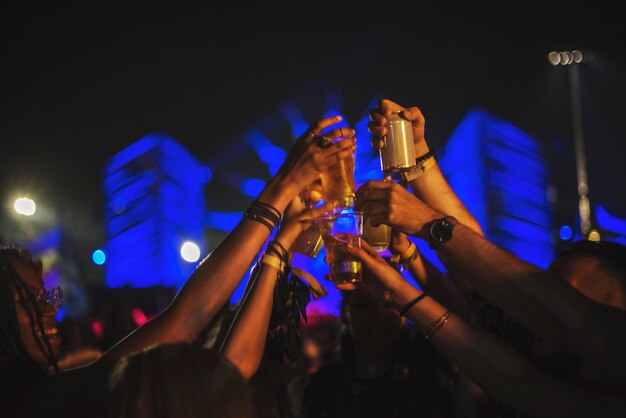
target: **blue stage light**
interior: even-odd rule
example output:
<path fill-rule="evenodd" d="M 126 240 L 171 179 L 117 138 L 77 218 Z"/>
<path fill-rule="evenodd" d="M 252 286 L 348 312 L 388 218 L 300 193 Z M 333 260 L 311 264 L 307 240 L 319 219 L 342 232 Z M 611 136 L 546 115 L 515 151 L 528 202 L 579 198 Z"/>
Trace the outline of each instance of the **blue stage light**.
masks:
<path fill-rule="evenodd" d="M 106 261 L 106 253 L 101 249 L 96 249 L 92 254 L 92 261 L 97 265 L 103 265 Z"/>

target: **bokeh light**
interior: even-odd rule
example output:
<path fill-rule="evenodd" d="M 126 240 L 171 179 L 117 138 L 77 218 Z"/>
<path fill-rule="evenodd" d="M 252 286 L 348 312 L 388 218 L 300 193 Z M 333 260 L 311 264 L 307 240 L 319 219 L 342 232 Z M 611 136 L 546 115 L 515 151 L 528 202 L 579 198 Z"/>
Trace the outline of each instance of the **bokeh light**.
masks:
<path fill-rule="evenodd" d="M 97 265 L 103 265 L 106 261 L 106 253 L 101 249 L 96 249 L 92 254 L 92 261 Z"/>
<path fill-rule="evenodd" d="M 180 251 L 181 257 L 188 262 L 195 262 L 199 260 L 201 252 L 198 245 L 191 241 L 187 241 L 181 246 Z"/>
<path fill-rule="evenodd" d="M 36 204 L 33 200 L 25 197 L 17 199 L 14 204 L 14 207 L 17 213 L 26 216 L 31 216 L 36 213 L 36 208 L 37 210 Z"/>

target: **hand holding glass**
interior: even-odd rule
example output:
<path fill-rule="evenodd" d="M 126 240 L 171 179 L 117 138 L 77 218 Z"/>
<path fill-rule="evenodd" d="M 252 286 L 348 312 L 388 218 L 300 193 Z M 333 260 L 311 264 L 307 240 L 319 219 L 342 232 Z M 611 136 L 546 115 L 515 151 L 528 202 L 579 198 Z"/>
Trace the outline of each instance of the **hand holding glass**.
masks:
<path fill-rule="evenodd" d="M 330 268 L 330 279 L 338 289 L 345 290 L 354 290 L 357 284 L 362 281 L 362 266 L 361 261 L 346 252 L 345 246 L 349 241 L 355 246 L 361 247 L 361 239 L 363 232 L 363 212 L 350 212 L 348 213 L 337 213 L 328 215 L 317 219 L 316 222 L 319 227 L 327 252 L 327 262 Z"/>

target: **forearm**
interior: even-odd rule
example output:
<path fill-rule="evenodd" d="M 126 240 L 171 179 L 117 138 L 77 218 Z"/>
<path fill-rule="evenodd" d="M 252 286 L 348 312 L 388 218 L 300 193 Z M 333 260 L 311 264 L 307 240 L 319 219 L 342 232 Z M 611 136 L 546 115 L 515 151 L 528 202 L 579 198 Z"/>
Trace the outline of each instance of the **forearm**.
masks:
<path fill-rule="evenodd" d="M 406 267 L 419 285 L 424 290 L 433 298 L 444 305 L 449 307 L 452 311 L 464 317 L 468 317 L 470 313 L 470 307 L 467 301 L 461 292 L 448 276 L 444 274 L 431 263 L 421 255 L 406 263 Z"/>
<path fill-rule="evenodd" d="M 172 303 L 172 312 L 189 330 L 193 338 L 206 326 L 216 313 L 230 297 L 241 280 L 246 274 L 250 266 L 269 236 L 269 229 L 262 224 L 252 220 L 244 218 L 237 226 L 199 266 L 181 290 Z M 266 187 L 257 200 L 271 205 L 283 213 L 288 203 L 298 193 L 287 188 L 286 183 L 273 179 Z"/>
<path fill-rule="evenodd" d="M 423 201 L 441 212 L 455 217 L 462 223 L 481 235 L 484 235 L 482 229 L 477 221 L 452 189 L 437 163 L 422 174 L 411 181 L 410 186 L 413 193 Z M 429 148 L 425 140 L 415 145 L 416 156 L 420 156 L 426 154 L 429 150 Z"/>
<path fill-rule="evenodd" d="M 533 367 L 518 353 L 500 339 L 471 324 L 463 318 L 452 313 L 442 327 L 428 339 L 449 359 L 482 388 L 505 404 L 518 408 L 531 416 L 539 416 L 554 417 L 593 416 L 599 411 L 607 411 L 608 416 L 616 416 L 624 411 L 625 406 L 623 401 L 609 396 L 601 396 L 583 391 L 543 374 Z M 407 314 L 419 330 L 423 332 L 446 313 L 446 308 L 427 296 L 416 304 Z M 396 289 L 392 293 L 403 296 L 395 299 L 403 303 L 414 298 L 420 292 L 405 285 Z"/>
<path fill-rule="evenodd" d="M 169 306 L 161 315 L 135 331 L 103 356 L 104 361 L 114 361 L 125 354 L 140 350 L 151 345 L 169 342 L 189 342 L 195 340 L 201 330 L 205 328 L 230 297 L 241 280 L 246 274 L 252 262 L 269 236 L 268 227 L 245 217 L 226 237 L 212 253 L 202 261 Z M 282 213 L 288 203 L 297 194 L 278 178 L 274 178 L 266 187 L 257 199 L 262 202 L 272 205 Z"/>
<path fill-rule="evenodd" d="M 253 286 L 234 324 L 223 351 L 224 355 L 234 364 L 238 367 L 242 375 L 246 380 L 251 378 L 258 368 L 262 358 L 272 309 L 274 288 L 276 283 L 278 270 L 274 267 L 262 264 L 257 281 Z"/>
<path fill-rule="evenodd" d="M 453 239 L 442 246 L 437 252 L 450 274 L 461 274 L 492 303 L 510 315 L 535 333 L 564 347 L 593 364 L 602 365 L 609 368 L 622 367 L 622 361 L 617 361 L 626 350 L 626 339 L 622 331 L 626 323 L 626 312 L 599 304 L 585 297 L 559 278 L 550 276 L 547 272 L 521 260 L 508 252 L 491 243 L 468 228 L 459 224 L 455 229 Z"/>

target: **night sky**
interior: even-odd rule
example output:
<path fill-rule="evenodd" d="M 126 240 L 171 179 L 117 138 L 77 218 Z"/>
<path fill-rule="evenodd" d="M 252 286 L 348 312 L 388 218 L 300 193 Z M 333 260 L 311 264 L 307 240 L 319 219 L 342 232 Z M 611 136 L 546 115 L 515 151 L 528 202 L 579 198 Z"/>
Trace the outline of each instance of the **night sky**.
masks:
<path fill-rule="evenodd" d="M 414 2 L 410 7 L 388 2 L 361 7 L 319 3 L 287 6 L 215 6 L 213 1 L 184 6 L 172 2 L 125 5 L 54 2 L 44 3 L 13 1 L 0 5 L 1 71 L 1 187 L 4 209 L 2 230 L 7 238 L 16 237 L 11 206 L 16 193 L 27 193 L 37 200 L 42 212 L 62 220 L 72 235 L 87 249 L 104 245 L 102 171 L 109 157 L 148 133 L 159 131 L 172 135 L 202 161 L 214 161 L 248 129 L 276 117 L 285 101 L 296 101 L 311 121 L 323 114 L 323 91 L 339 91 L 344 115 L 354 121 L 362 117 L 373 97 L 389 97 L 404 105 L 419 105 L 427 118 L 427 136 L 434 147 L 442 147 L 465 113 L 474 106 L 482 107 L 536 137 L 545 148 L 552 182 L 559 190 L 557 221 L 573 223 L 577 202 L 571 115 L 566 67 L 552 67 L 547 60 L 548 51 L 575 49 L 593 53 L 593 59 L 580 65 L 584 129 L 592 204 L 601 204 L 613 214 L 626 218 L 624 120 L 626 97 L 623 15 L 597 1 L 564 14 L 556 7 L 530 10 L 524 5 L 456 8 Z M 219 209 L 242 210 L 241 197 L 232 189 L 232 202 L 222 201 Z M 233 169 L 243 171 L 255 155 L 247 152 L 231 162 Z M 272 138 L 279 146 L 289 147 L 289 136 Z M 370 138 L 360 138 L 365 147 Z"/>

